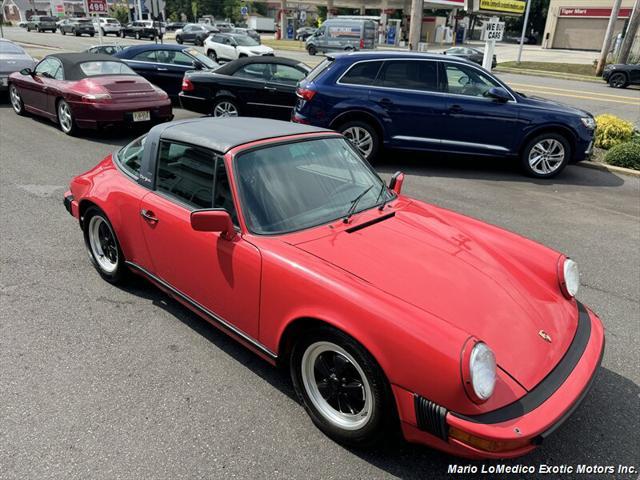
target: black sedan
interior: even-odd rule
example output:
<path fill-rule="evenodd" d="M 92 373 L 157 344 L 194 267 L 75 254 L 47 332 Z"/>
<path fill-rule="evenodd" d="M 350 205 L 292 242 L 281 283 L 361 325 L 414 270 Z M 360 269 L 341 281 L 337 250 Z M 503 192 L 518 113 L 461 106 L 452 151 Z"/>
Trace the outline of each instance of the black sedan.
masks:
<path fill-rule="evenodd" d="M 76 36 L 80 36 L 84 34 L 94 37 L 96 32 L 92 20 L 88 19 L 76 18 L 71 19 L 66 19 L 59 23 L 58 28 L 61 34 L 65 35 L 68 33 Z"/>
<path fill-rule="evenodd" d="M 289 120 L 296 101 L 296 84 L 310 72 L 310 67 L 298 61 L 286 58 L 258 56 L 239 59 L 224 65 L 214 72 L 202 72 L 192 71 L 185 74 L 179 97 L 183 108 L 196 112 L 210 114 L 215 117 L 234 116 L 253 116 Z"/>
<path fill-rule="evenodd" d="M 215 70 L 219 65 L 192 47 L 187 47 L 175 44 L 145 44 L 143 45 L 131 46 L 113 54 L 114 57 L 124 60 L 134 71 L 165 91 L 170 97 L 175 98 L 180 91 L 184 74 L 190 70 Z"/>
<path fill-rule="evenodd" d="M 157 38 L 162 38 L 162 34 L 158 27 L 158 22 L 144 21 L 135 21 L 123 26 L 121 30 L 120 35 L 122 38 L 133 37 L 137 39 L 143 38 L 147 38 L 154 40 Z"/>
<path fill-rule="evenodd" d="M 640 85 L 640 64 L 636 63 L 637 64 L 612 64 L 605 67 L 602 77 L 604 81 L 608 82 L 609 85 L 614 88 L 625 88 L 630 85 Z"/>
<path fill-rule="evenodd" d="M 467 47 L 454 47 L 444 51 L 443 54 L 463 58 L 482 66 L 483 61 L 484 51 L 473 48 Z M 492 64 L 493 69 L 497 64 L 497 60 L 496 55 L 493 55 Z"/>
<path fill-rule="evenodd" d="M 206 38 L 213 33 L 218 33 L 219 31 L 216 27 L 206 24 L 188 24 L 183 28 L 177 31 L 176 32 L 175 39 L 178 44 L 187 43 L 192 43 L 198 46 L 203 46 Z"/>

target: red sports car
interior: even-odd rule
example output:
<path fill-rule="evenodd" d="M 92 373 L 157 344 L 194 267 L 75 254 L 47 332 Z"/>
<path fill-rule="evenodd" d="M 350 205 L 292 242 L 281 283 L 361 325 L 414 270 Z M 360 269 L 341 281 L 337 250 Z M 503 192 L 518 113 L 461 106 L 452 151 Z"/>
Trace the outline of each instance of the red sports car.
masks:
<path fill-rule="evenodd" d="M 161 124 L 73 180 L 64 200 L 67 209 L 79 222 L 91 260 L 101 276 L 109 282 L 121 282 L 129 272 L 138 273 L 273 364 L 289 366 L 294 386 L 314 423 L 330 437 L 347 444 L 370 444 L 398 424 L 407 439 L 466 457 L 514 457 L 532 451 L 570 415 L 587 393 L 601 360 L 604 346 L 603 325 L 597 316 L 574 298 L 579 284 L 577 264 L 562 254 L 497 227 L 400 195 L 403 176 L 396 173 L 388 187 L 345 138 L 334 132 L 304 125 L 252 118 L 204 118 Z"/>
<path fill-rule="evenodd" d="M 75 134 L 79 128 L 96 128 L 112 124 L 144 122 L 163 122 L 173 119 L 171 102 L 166 93 L 138 75 L 123 62 L 110 56 L 84 53 L 66 53 L 47 56 L 32 69 L 24 69 L 9 76 L 9 94 L 11 103 L 16 113 L 23 116 L 27 112 L 42 116 L 57 122 L 63 132 L 67 134 Z"/>

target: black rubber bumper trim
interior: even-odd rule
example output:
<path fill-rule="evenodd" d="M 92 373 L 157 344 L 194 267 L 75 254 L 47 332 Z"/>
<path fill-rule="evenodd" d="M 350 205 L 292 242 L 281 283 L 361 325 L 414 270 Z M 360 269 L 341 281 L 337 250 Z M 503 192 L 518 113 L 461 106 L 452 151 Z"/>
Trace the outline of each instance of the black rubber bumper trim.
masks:
<path fill-rule="evenodd" d="M 64 205 L 69 214 L 73 215 L 72 208 L 72 202 L 74 198 L 73 195 L 69 195 L 64 197 L 63 202 Z"/>
<path fill-rule="evenodd" d="M 421 396 L 414 394 L 414 405 L 417 425 L 420 430 L 430 433 L 446 441 L 448 438 L 448 425 L 446 421 L 447 409 Z"/>
<path fill-rule="evenodd" d="M 591 335 L 591 321 L 587 310 L 581 303 L 577 302 L 579 316 L 577 328 L 572 342 L 564 356 L 552 371 L 534 388 L 519 400 L 493 411 L 477 415 L 465 415 L 453 412 L 451 414 L 462 419 L 476 423 L 491 424 L 499 423 L 523 416 L 537 408 L 553 395 L 574 370 L 585 350 Z"/>

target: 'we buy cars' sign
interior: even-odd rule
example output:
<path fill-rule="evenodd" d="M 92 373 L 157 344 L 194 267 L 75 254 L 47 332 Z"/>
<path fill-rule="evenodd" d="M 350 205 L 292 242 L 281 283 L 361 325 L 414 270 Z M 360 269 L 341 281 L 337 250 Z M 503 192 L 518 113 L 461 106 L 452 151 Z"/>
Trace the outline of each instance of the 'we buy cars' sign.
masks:
<path fill-rule="evenodd" d="M 107 4 L 107 0 L 87 0 L 88 12 L 98 14 L 102 13 L 107 13 L 108 9 Z"/>

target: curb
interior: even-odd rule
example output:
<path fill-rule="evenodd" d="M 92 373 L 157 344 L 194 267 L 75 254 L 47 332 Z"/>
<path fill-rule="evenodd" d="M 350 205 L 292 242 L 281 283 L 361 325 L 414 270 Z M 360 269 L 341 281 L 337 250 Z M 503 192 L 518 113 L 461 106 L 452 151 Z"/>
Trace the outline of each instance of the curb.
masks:
<path fill-rule="evenodd" d="M 640 170 L 636 170 L 627 168 L 610 165 L 598 162 L 588 161 L 581 161 L 576 165 L 582 166 L 593 169 L 626 175 L 634 177 L 640 177 Z"/>
<path fill-rule="evenodd" d="M 501 67 L 499 65 L 491 71 L 498 73 L 505 73 L 525 75 L 531 75 L 543 77 L 560 78 L 560 79 L 590 82 L 595 83 L 604 83 L 604 81 L 600 78 L 577 75 L 567 73 L 565 74 L 558 72 L 554 72 L 537 70 L 521 69 L 506 67 Z"/>

